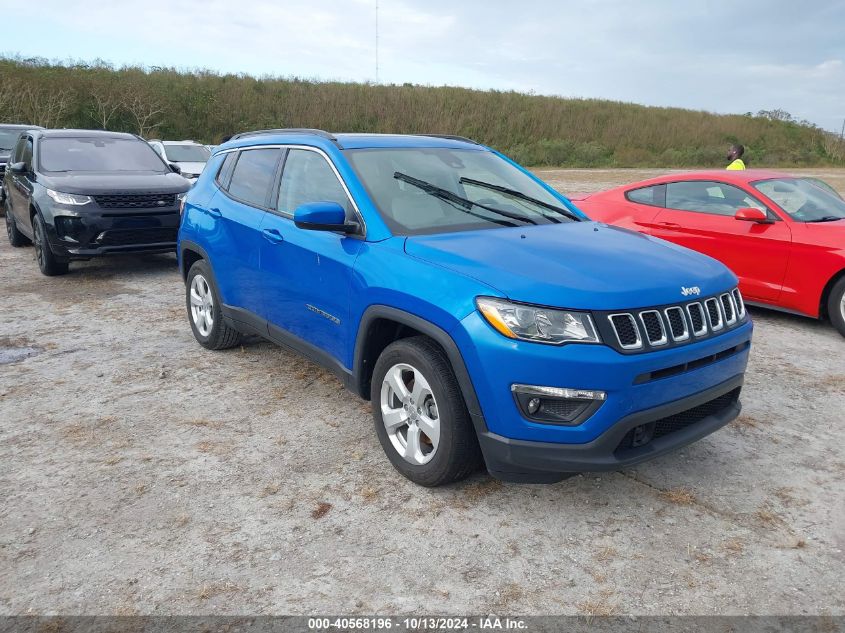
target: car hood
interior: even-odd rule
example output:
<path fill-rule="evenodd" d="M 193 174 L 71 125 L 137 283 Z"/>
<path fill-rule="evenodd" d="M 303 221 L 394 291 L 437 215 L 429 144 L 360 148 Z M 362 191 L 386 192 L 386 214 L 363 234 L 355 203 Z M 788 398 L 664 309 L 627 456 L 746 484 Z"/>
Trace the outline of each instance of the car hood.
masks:
<path fill-rule="evenodd" d="M 183 177 L 175 173 L 119 172 L 104 172 L 100 173 L 88 172 L 72 172 L 74 173 L 39 175 L 38 181 L 46 187 L 58 191 L 69 193 L 90 195 L 97 194 L 136 192 L 180 193 L 186 191 L 190 188 L 190 183 Z"/>
<path fill-rule="evenodd" d="M 406 238 L 405 250 L 408 254 L 474 278 L 496 289 L 512 300 L 558 307 L 600 310 L 628 309 L 668 304 L 696 298 L 694 294 L 683 295 L 682 288 L 698 288 L 702 296 L 725 291 L 738 284 L 735 275 L 725 266 L 712 258 L 668 242 L 624 229 L 594 222 L 495 229 Z"/>

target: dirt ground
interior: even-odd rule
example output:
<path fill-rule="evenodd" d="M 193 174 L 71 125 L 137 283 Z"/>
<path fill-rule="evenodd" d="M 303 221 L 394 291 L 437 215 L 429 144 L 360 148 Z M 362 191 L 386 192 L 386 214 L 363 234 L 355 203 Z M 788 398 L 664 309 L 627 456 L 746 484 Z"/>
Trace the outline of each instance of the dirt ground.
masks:
<path fill-rule="evenodd" d="M 458 485 L 434 491 L 418 487 L 398 476 L 384 456 L 373 431 L 369 405 L 346 392 L 333 376 L 295 355 L 256 339 L 231 352 L 207 352 L 196 344 L 186 321 L 181 280 L 172 256 L 133 257 L 75 264 L 66 278 L 44 278 L 37 271 L 31 248 L 13 249 L 3 239 L 0 256 L 0 614 L 84 614 L 481 613 L 556 614 L 845 614 L 845 431 L 845 341 L 827 324 L 763 310 L 752 310 L 756 330 L 740 420 L 682 451 L 625 472 L 579 476 L 551 486 L 503 485 L 481 473 Z M 540 173 L 564 191 L 587 191 L 644 177 L 644 171 L 544 170 Z M 816 172 L 845 190 L 845 172 Z"/>

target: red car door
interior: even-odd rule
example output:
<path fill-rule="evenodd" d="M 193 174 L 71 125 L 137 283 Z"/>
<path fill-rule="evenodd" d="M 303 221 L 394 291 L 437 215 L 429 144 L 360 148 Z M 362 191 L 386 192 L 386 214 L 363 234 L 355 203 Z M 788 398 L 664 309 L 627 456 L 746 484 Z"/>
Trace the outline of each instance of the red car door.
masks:
<path fill-rule="evenodd" d="M 749 299 L 772 302 L 779 298 L 788 266 L 792 242 L 791 231 L 788 225 L 769 210 L 770 224 L 738 220 L 734 216 L 739 208 L 755 207 L 765 210 L 766 206 L 750 193 L 731 185 L 714 181 L 692 180 L 667 184 L 665 208 L 656 215 L 651 234 L 706 254 L 724 263 L 738 275 L 743 294 Z"/>

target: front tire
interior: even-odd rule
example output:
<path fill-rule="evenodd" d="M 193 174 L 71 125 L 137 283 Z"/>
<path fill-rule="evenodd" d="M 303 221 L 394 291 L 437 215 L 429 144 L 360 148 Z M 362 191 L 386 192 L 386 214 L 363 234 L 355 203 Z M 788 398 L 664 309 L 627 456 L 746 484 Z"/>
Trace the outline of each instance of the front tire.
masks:
<path fill-rule="evenodd" d="M 14 220 L 10 213 L 10 209 L 6 208 L 5 213 L 5 222 L 7 235 L 9 242 L 12 247 L 21 247 L 30 243 L 30 240 L 19 231 Z"/>
<path fill-rule="evenodd" d="M 385 348 L 375 365 L 371 389 L 375 429 L 383 449 L 396 470 L 415 483 L 429 487 L 444 485 L 464 478 L 480 467 L 482 460 L 478 441 L 458 384 L 447 357 L 440 347 L 427 337 L 420 336 L 399 340 Z"/>
<path fill-rule="evenodd" d="M 221 304 L 218 292 L 214 282 L 210 267 L 204 260 L 199 260 L 191 266 L 186 281 L 186 305 L 189 323 L 196 339 L 203 347 L 213 350 L 221 350 L 233 347 L 240 344 L 242 337 L 241 333 L 227 325 L 224 321 L 220 306 Z"/>
<path fill-rule="evenodd" d="M 69 270 L 69 266 L 68 262 L 59 260 L 52 251 L 47 236 L 46 226 L 43 220 L 39 214 L 35 213 L 32 219 L 33 233 L 34 237 L 33 242 L 35 249 L 36 260 L 40 270 L 45 276 L 57 276 L 66 274 Z"/>
<path fill-rule="evenodd" d="M 828 300 L 828 314 L 831 322 L 841 335 L 845 338 L 845 277 L 843 277 L 832 287 Z"/>

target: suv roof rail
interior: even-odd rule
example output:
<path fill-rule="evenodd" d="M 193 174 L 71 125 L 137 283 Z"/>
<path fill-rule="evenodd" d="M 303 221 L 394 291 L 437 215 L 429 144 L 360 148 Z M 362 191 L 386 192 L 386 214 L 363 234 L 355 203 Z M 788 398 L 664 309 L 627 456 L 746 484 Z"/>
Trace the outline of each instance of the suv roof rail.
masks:
<path fill-rule="evenodd" d="M 480 145 L 480 143 L 472 139 L 462 136 L 457 135 L 441 134 L 420 134 L 420 136 L 449 139 L 452 140 L 461 141 L 477 145 Z"/>
<path fill-rule="evenodd" d="M 269 129 L 252 131 L 235 134 L 228 140 L 234 140 L 247 137 L 261 135 L 289 133 L 300 134 L 313 134 L 332 141 L 337 144 L 337 138 L 332 134 L 326 131 L 320 129 L 304 128 L 280 128 L 276 129 Z"/>

